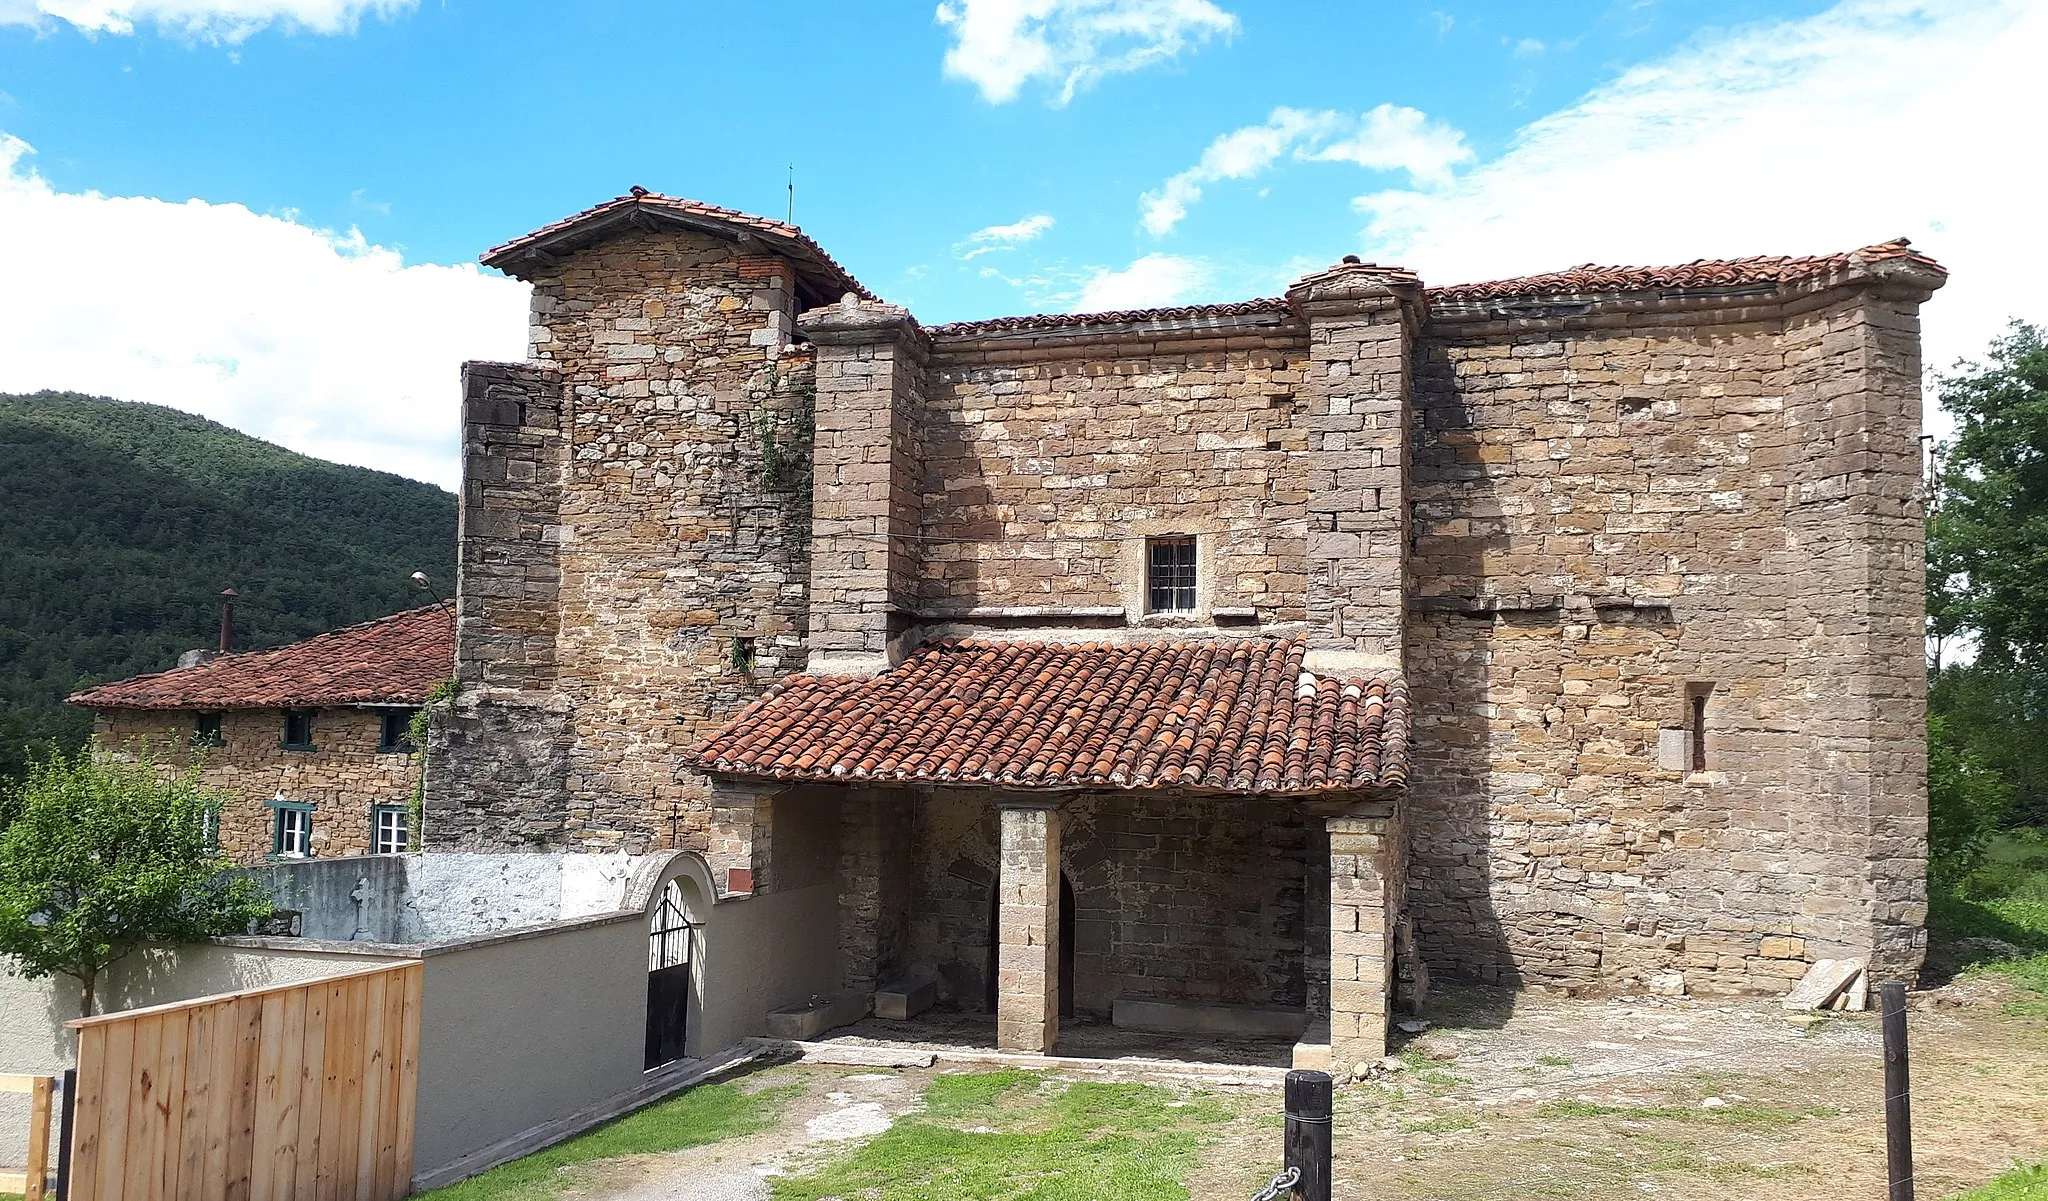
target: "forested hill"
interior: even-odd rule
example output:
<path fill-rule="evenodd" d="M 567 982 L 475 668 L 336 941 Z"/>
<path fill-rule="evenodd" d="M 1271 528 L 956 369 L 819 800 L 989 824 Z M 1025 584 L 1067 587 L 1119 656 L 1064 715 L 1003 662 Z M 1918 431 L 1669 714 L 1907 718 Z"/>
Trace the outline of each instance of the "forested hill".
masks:
<path fill-rule="evenodd" d="M 17 769 L 27 747 L 48 738 L 75 745 L 89 729 L 89 716 L 61 706 L 62 698 L 82 685 L 173 666 L 180 652 L 217 643 L 219 592 L 236 588 L 236 644 L 241 648 L 271 647 L 413 606 L 426 599 L 408 580 L 413 571 L 426 571 L 443 597 L 453 591 L 457 498 L 431 484 L 303 456 L 195 416 L 158 406 L 48 391 L 26 396 L 0 394 L 0 778 Z"/>

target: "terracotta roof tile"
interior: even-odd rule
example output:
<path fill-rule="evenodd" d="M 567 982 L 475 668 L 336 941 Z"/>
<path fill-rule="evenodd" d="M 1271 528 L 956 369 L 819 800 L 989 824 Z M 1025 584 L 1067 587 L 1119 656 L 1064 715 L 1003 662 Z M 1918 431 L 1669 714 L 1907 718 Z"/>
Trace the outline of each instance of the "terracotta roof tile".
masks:
<path fill-rule="evenodd" d="M 1271 297 L 1216 304 L 1101 312 L 1010 316 L 974 321 L 955 322 L 928 328 L 928 333 L 935 337 L 961 337 L 1042 329 L 1072 328 L 1091 325 L 1198 320 L 1262 314 L 1290 315 L 1292 311 L 1285 298 Z"/>
<path fill-rule="evenodd" d="M 90 688 L 67 698 L 70 704 L 99 709 L 236 709 L 308 707 L 359 704 L 422 704 L 433 689 L 452 675 L 454 663 L 453 616 L 448 606 L 430 605 L 324 634 L 277 649 L 227 654 L 197 666 L 147 674 Z"/>
<path fill-rule="evenodd" d="M 722 774 L 796 780 L 957 783 L 1033 788 L 1179 789 L 1267 794 L 1396 788 L 1406 784 L 1409 717 L 1405 685 L 1397 678 L 1345 681 L 1306 674 L 1301 640 L 1057 644 L 978 641 L 927 643 L 896 668 L 872 678 L 794 676 L 781 684 L 714 734 L 694 756 L 697 768 Z"/>
<path fill-rule="evenodd" d="M 796 225 L 696 201 L 638 189 L 557 221 L 486 251 L 479 259 L 483 264 L 504 269 L 526 254 L 582 230 L 606 227 L 638 210 L 657 215 L 670 214 L 714 223 L 759 236 L 802 265 L 811 267 L 833 299 L 847 290 L 869 301 L 877 298 Z"/>
<path fill-rule="evenodd" d="M 1760 256 L 1728 260 L 1702 260 L 1666 267 L 1640 267 L 1587 265 L 1539 275 L 1427 289 L 1432 302 L 1460 302 L 1527 296 L 1547 296 L 1656 290 L 1701 289 L 1796 282 L 1830 275 L 1856 265 L 1905 259 L 1925 270 L 1945 276 L 1947 271 L 1932 259 L 1912 249 L 1904 238 L 1850 252 L 1808 257 Z"/>

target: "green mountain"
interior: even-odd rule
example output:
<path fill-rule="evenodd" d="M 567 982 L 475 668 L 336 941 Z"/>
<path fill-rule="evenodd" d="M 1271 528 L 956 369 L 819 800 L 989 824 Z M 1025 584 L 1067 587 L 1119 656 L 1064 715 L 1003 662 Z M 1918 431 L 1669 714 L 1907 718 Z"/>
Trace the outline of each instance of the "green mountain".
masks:
<path fill-rule="evenodd" d="M 408 578 L 424 570 L 443 597 L 453 592 L 457 498 L 434 485 L 303 456 L 198 417 L 159 406 L 47 391 L 34 395 L 0 395 L 0 778 L 17 770 L 29 748 L 50 739 L 75 746 L 89 733 L 90 715 L 63 707 L 62 698 L 84 685 L 174 666 L 181 651 L 217 644 L 220 591 L 236 588 L 235 643 L 243 649 L 276 646 L 419 604 L 425 599 Z"/>

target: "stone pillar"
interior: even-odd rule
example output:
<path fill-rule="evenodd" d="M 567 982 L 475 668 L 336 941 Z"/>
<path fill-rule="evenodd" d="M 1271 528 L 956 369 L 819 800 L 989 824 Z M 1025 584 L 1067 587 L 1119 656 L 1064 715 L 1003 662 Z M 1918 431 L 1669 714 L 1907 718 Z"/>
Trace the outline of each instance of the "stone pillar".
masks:
<path fill-rule="evenodd" d="M 1357 1064 L 1380 1058 L 1386 1053 L 1390 994 L 1394 986 L 1393 936 L 1400 905 L 1400 877 L 1405 860 L 1398 820 L 1391 813 L 1379 816 L 1344 816 L 1328 818 L 1329 847 L 1331 1069 L 1339 1074 L 1351 1072 Z"/>
<path fill-rule="evenodd" d="M 844 989 L 864 995 L 871 994 L 881 984 L 892 982 L 905 968 L 909 937 L 910 889 L 914 867 L 910 858 L 913 796 L 903 789 L 855 787 L 846 790 L 840 805 L 838 872 L 841 963 Z"/>
<path fill-rule="evenodd" d="M 808 311 L 799 318 L 799 327 L 817 348 L 808 673 L 871 676 L 900 659 L 899 639 L 915 606 L 918 510 L 912 440 L 924 382 L 929 343 L 908 311 L 898 306 L 861 301 L 849 294 L 841 304 Z"/>
<path fill-rule="evenodd" d="M 1420 321 L 1421 286 L 1411 272 L 1348 261 L 1297 282 L 1286 296 L 1309 326 L 1309 361 L 1300 396 L 1308 441 L 1304 486 L 1309 495 L 1306 610 L 1311 629 L 1308 667 L 1319 672 L 1352 675 L 1401 667 L 1408 540 L 1408 416 L 1411 406 L 1411 352 Z"/>
<path fill-rule="evenodd" d="M 1001 810 L 1000 859 L 999 868 L 997 1046 L 1004 1051 L 1050 1053 L 1058 1036 L 1059 951 L 1059 880 L 1061 860 L 1060 816 L 1056 805 L 1047 801 L 1006 803 Z"/>
<path fill-rule="evenodd" d="M 463 365 L 463 475 L 458 538 L 456 675 L 465 688 L 547 692 L 555 682 L 559 609 L 562 477 L 567 445 L 562 430 L 563 386 L 554 368 L 524 364 L 473 362 Z"/>
<path fill-rule="evenodd" d="M 724 895 L 769 893 L 774 887 L 771 870 L 775 789 L 725 779 L 713 779 L 711 785 L 708 863 L 712 869 L 715 884 Z"/>

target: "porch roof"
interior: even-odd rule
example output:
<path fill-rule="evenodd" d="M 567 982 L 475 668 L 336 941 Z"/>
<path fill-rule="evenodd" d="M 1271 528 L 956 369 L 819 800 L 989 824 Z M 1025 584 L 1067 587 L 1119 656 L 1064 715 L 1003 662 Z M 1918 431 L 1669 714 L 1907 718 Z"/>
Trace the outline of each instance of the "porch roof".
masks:
<path fill-rule="evenodd" d="M 1345 681 L 1307 673 L 1303 640 L 1246 639 L 1224 641 L 1057 644 L 974 640 L 926 643 L 898 667 L 871 678 L 797 676 L 783 682 L 716 732 L 695 754 L 695 767 L 716 774 L 794 780 L 982 784 L 1025 789 L 1179 789 L 1256 794 L 1304 794 L 1401 788 L 1407 776 L 1409 717 L 1405 683 L 1396 675 Z"/>

